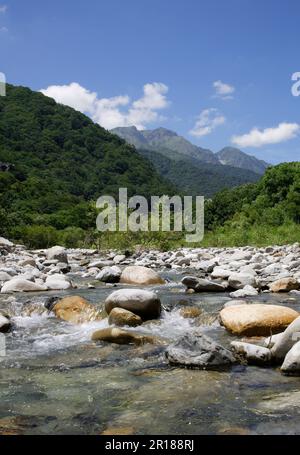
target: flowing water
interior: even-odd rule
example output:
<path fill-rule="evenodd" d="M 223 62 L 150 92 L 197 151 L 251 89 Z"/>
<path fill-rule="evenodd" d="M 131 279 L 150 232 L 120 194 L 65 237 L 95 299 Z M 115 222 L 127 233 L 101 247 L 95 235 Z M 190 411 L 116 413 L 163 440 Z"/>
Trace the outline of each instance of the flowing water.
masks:
<path fill-rule="evenodd" d="M 66 293 L 19 294 L 12 297 L 0 296 L 0 308 L 13 317 L 14 331 L 6 336 L 6 355 L 0 358 L 0 434 L 99 434 L 103 433 L 120 434 L 300 434 L 300 378 L 283 376 L 278 369 L 247 366 L 236 366 L 225 372 L 201 371 L 169 367 L 165 359 L 164 346 L 146 345 L 138 347 L 91 343 L 91 334 L 96 330 L 107 326 L 106 320 L 80 325 L 74 325 L 58 320 L 44 309 L 44 299 L 50 295 L 70 295 Z M 164 307 L 162 317 L 159 321 L 149 322 L 136 330 L 160 336 L 170 342 L 200 325 L 201 329 L 227 347 L 233 338 L 217 323 L 216 316 L 229 296 L 225 294 L 185 294 L 182 286 L 178 284 L 181 275 L 169 274 L 170 284 L 156 288 Z M 100 308 L 107 295 L 115 289 L 102 286 L 96 289 L 87 289 L 82 282 L 80 287 L 71 293 L 81 295 Z M 263 294 L 256 299 L 264 302 L 284 304 L 300 311 L 300 299 L 282 295 Z M 199 321 L 181 317 L 180 308 L 186 305 L 196 305 L 204 311 Z"/>

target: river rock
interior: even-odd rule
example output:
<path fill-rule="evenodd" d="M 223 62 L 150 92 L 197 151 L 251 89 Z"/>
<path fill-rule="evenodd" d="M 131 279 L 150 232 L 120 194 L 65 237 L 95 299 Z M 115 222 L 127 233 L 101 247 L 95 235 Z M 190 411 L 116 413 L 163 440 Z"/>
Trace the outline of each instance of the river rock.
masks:
<path fill-rule="evenodd" d="M 110 283 L 115 283 L 119 282 L 121 274 L 121 270 L 120 268 L 116 266 L 111 266 L 113 267 L 105 267 L 99 272 L 95 278 L 96 279 L 103 282 Z"/>
<path fill-rule="evenodd" d="M 230 306 L 221 310 L 220 315 L 221 322 L 229 332 L 237 335 L 252 336 L 267 336 L 273 333 L 276 333 L 284 331 L 288 325 L 296 319 L 300 315 L 294 310 L 283 306 L 260 304 L 252 304 L 250 305 L 246 305 Z"/>
<path fill-rule="evenodd" d="M 14 244 L 10 241 L 2 237 L 0 237 L 0 249 L 2 249 L 8 252 L 12 251 Z"/>
<path fill-rule="evenodd" d="M 189 276 L 188 276 L 183 278 L 181 282 L 189 289 L 194 289 L 196 293 L 197 292 L 222 292 L 226 291 L 226 287 L 223 285 L 207 279 L 202 279 L 197 277 Z"/>
<path fill-rule="evenodd" d="M 250 285 L 246 285 L 243 289 L 239 289 L 235 291 L 230 293 L 230 297 L 235 298 L 243 298 L 247 297 L 256 296 L 258 295 L 258 291 Z"/>
<path fill-rule="evenodd" d="M 49 290 L 66 290 L 72 288 L 72 283 L 64 276 L 66 275 L 58 274 L 55 274 L 48 276 L 45 283 Z"/>
<path fill-rule="evenodd" d="M 180 309 L 180 315 L 184 318 L 195 318 L 199 317 L 202 313 L 202 311 L 201 309 L 197 307 L 188 306 Z"/>
<path fill-rule="evenodd" d="M 163 279 L 153 270 L 143 266 L 127 266 L 123 271 L 121 275 L 120 282 L 123 283 L 128 284 L 147 285 L 164 284 L 165 280 Z"/>
<path fill-rule="evenodd" d="M 265 338 L 263 342 L 263 346 L 264 346 L 270 349 L 278 342 L 282 339 L 284 332 L 280 332 L 282 333 L 275 334 L 269 337 Z"/>
<path fill-rule="evenodd" d="M 137 315 L 129 311 L 122 308 L 117 308 L 117 307 L 112 309 L 110 313 L 108 318 L 109 324 L 113 324 L 117 326 L 129 326 L 133 327 L 141 325 L 143 322 L 140 316 Z"/>
<path fill-rule="evenodd" d="M 113 261 L 115 264 L 119 264 L 126 259 L 126 256 L 121 254 L 119 255 L 114 256 Z"/>
<path fill-rule="evenodd" d="M 25 292 L 39 292 L 48 290 L 47 286 L 38 284 L 34 282 L 24 279 L 25 278 L 14 277 L 14 278 L 4 284 L 1 290 L 1 293 Z"/>
<path fill-rule="evenodd" d="M 66 249 L 60 246 L 55 246 L 47 250 L 47 259 L 51 261 L 52 260 L 57 260 L 60 262 L 64 263 L 68 263 L 68 259 Z"/>
<path fill-rule="evenodd" d="M 0 271 L 0 282 L 6 282 L 12 279 L 12 276 L 7 273 L 8 272 Z"/>
<path fill-rule="evenodd" d="M 124 344 L 132 344 L 139 345 L 147 343 L 155 343 L 155 338 L 150 336 L 142 335 L 135 332 L 132 332 L 117 328 L 111 327 L 113 328 L 108 328 L 99 330 L 93 333 L 92 338 L 93 341 L 102 341 L 114 343 L 123 345 Z"/>
<path fill-rule="evenodd" d="M 282 360 L 290 350 L 296 342 L 297 343 L 300 339 L 300 316 L 294 320 L 280 336 L 275 342 L 271 350 L 273 358 L 277 360 Z"/>
<path fill-rule="evenodd" d="M 225 368 L 223 367 L 228 367 L 235 362 L 235 358 L 231 352 L 215 342 L 210 338 L 200 332 L 193 332 L 185 335 L 167 348 L 166 352 L 166 356 L 170 364 L 181 367 L 187 367 L 211 370 Z"/>
<path fill-rule="evenodd" d="M 4 315 L 0 314 L 0 332 L 3 333 L 9 332 L 11 328 L 11 324 L 10 320 L 6 317 Z"/>
<path fill-rule="evenodd" d="M 271 291 L 276 293 L 279 292 L 288 292 L 292 290 L 296 290 L 300 289 L 300 284 L 295 278 L 291 277 L 287 277 L 275 281 L 270 284 L 269 287 Z"/>
<path fill-rule="evenodd" d="M 228 281 L 230 287 L 234 289 L 242 289 L 246 286 L 257 287 L 257 282 L 255 276 L 251 274 L 247 273 L 234 273 L 229 276 Z"/>
<path fill-rule="evenodd" d="M 218 266 L 214 268 L 212 274 L 211 272 L 211 276 L 212 278 L 216 278 L 227 279 L 232 273 L 232 271 L 230 270 L 225 269 L 219 266 Z"/>
<path fill-rule="evenodd" d="M 287 354 L 281 367 L 281 371 L 286 374 L 291 375 L 295 375 L 299 376 L 300 374 L 300 341 L 297 341 L 291 349 Z"/>
<path fill-rule="evenodd" d="M 96 309 L 94 305 L 90 304 L 87 300 L 79 296 L 69 296 L 62 299 L 55 303 L 52 309 L 56 317 L 65 321 L 75 324 L 80 324 L 102 319 L 100 312 Z"/>
<path fill-rule="evenodd" d="M 22 260 L 17 264 L 21 267 L 25 267 L 29 265 L 29 266 L 36 267 L 36 260 L 33 258 L 26 258 Z"/>
<path fill-rule="evenodd" d="M 154 319 L 159 317 L 161 312 L 161 303 L 159 298 L 156 293 L 150 291 L 135 289 L 121 289 L 114 292 L 106 299 L 105 304 L 105 309 L 108 314 L 116 307 L 125 309 L 134 313 L 141 317 L 144 320 Z"/>
<path fill-rule="evenodd" d="M 271 350 L 265 347 L 259 346 L 249 343 L 242 342 L 236 341 L 231 342 L 231 346 L 234 352 L 246 360 L 248 364 L 259 365 L 270 364 L 271 360 Z"/>

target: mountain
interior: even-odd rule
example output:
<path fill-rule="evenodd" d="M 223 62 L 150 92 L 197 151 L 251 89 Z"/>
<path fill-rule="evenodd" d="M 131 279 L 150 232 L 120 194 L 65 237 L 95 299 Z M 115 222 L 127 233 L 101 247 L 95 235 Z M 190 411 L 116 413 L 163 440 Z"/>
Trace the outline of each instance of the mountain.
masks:
<path fill-rule="evenodd" d="M 169 158 L 176 160 L 181 160 L 184 158 L 189 158 L 206 163 L 226 165 L 254 172 L 261 175 L 263 175 L 269 164 L 252 156 L 247 154 L 236 148 L 230 147 L 226 147 L 217 153 L 208 150 L 195 145 L 173 131 L 163 128 L 159 128 L 152 130 L 147 130 L 139 131 L 135 126 L 130 127 L 113 128 L 112 132 L 116 134 L 127 142 L 139 149 L 146 149 L 154 150 Z"/>
<path fill-rule="evenodd" d="M 93 123 L 91 119 L 71 108 L 58 104 L 52 99 L 26 88 L 7 85 L 7 96 L 0 98 L 0 235 L 4 233 L 5 225 L 9 225 L 14 232 L 20 227 L 28 225 L 40 225 L 63 229 L 73 226 L 83 228 L 94 227 L 96 219 L 94 207 L 90 202 L 105 194 L 117 196 L 119 187 L 127 187 L 129 195 L 138 194 L 146 196 L 174 193 L 176 189 L 159 175 L 151 163 L 123 140 Z"/>
<path fill-rule="evenodd" d="M 212 197 L 215 193 L 224 189 L 238 186 L 247 183 L 257 182 L 260 176 L 254 172 L 236 168 L 229 166 L 223 166 L 220 164 L 214 164 L 202 162 L 188 158 L 177 160 L 171 159 L 164 155 L 153 150 L 144 149 L 137 150 L 152 163 L 163 178 L 168 180 L 179 187 L 183 194 L 195 196 L 196 195 L 203 195 L 207 197 Z"/>
<path fill-rule="evenodd" d="M 157 151 L 162 154 L 172 159 L 179 160 L 183 158 L 192 158 L 204 162 L 216 164 L 219 162 L 214 153 L 209 150 L 199 147 L 191 143 L 183 137 L 172 131 L 164 128 L 160 128 L 152 130 L 139 131 L 134 127 L 128 127 L 116 128 L 110 131 L 120 137 L 121 137 L 129 143 L 133 145 L 137 148 L 145 148 Z"/>
<path fill-rule="evenodd" d="M 253 156 L 247 154 L 236 148 L 230 147 L 225 147 L 220 151 L 216 154 L 221 164 L 250 170 L 256 173 L 260 174 L 264 174 L 265 170 L 269 167 L 269 164 L 262 160 L 260 160 Z"/>
<path fill-rule="evenodd" d="M 187 140 L 172 131 L 162 128 L 140 131 L 135 126 L 131 127 L 116 128 L 111 131 L 136 147 L 140 153 L 151 161 L 160 174 L 182 190 L 185 194 L 196 195 L 202 195 L 210 197 L 217 192 L 225 188 L 231 188 L 246 183 L 256 182 L 259 178 L 261 172 L 254 172 L 253 170 L 233 165 L 228 165 L 221 162 L 218 155 L 210 151 L 194 145 Z M 240 151 L 243 156 L 247 157 L 249 156 Z M 256 159 L 253 157 L 249 157 L 249 160 Z M 244 158 L 244 162 L 249 165 Z"/>

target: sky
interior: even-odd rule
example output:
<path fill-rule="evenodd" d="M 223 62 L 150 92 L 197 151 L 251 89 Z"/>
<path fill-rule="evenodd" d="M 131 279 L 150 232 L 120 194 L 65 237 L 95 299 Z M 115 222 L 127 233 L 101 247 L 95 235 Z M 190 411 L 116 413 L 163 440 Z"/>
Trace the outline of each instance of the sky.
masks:
<path fill-rule="evenodd" d="M 235 146 L 250 154 L 271 163 L 300 160 L 300 29 L 299 24 L 300 4 L 298 0 L 179 0 L 94 0 L 76 1 L 0 0 L 0 69 L 9 83 L 26 86 L 44 93 L 87 114 L 96 122 L 109 129 L 119 126 L 135 126 L 139 129 L 167 128 L 175 131 L 197 145 L 217 151 L 226 146 Z"/>

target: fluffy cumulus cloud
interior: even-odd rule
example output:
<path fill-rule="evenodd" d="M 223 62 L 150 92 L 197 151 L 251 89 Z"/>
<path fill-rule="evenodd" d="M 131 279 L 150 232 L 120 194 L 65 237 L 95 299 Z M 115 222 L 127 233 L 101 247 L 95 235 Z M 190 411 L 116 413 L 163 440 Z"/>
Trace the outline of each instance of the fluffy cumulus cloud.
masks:
<path fill-rule="evenodd" d="M 300 125 L 296 123 L 280 123 L 277 127 L 267 128 L 263 130 L 259 130 L 258 128 L 254 128 L 248 133 L 243 135 L 237 136 L 232 136 L 232 143 L 240 147 L 254 147 L 258 148 L 270 144 L 275 144 L 283 142 L 291 139 L 296 137 L 300 130 Z"/>
<path fill-rule="evenodd" d="M 7 5 L 0 5 L 0 13 L 5 13 L 7 10 Z"/>
<path fill-rule="evenodd" d="M 224 116 L 220 113 L 218 109 L 213 108 L 209 108 L 202 111 L 198 117 L 195 124 L 193 128 L 189 133 L 196 137 L 201 137 L 210 134 L 219 126 L 225 123 L 226 120 Z"/>
<path fill-rule="evenodd" d="M 232 99 L 233 98 L 233 94 L 235 91 L 235 87 L 231 85 L 225 83 L 220 80 L 213 82 L 213 86 L 215 90 L 215 97 L 221 98 L 224 100 Z"/>
<path fill-rule="evenodd" d="M 167 97 L 168 88 L 165 84 L 156 82 L 145 84 L 143 88 L 143 93 L 142 97 L 134 101 L 130 100 L 129 96 L 124 95 L 108 98 L 99 98 L 96 92 L 91 92 L 77 83 L 74 82 L 68 85 L 52 86 L 40 91 L 45 95 L 53 98 L 59 103 L 67 105 L 87 114 L 96 122 L 107 129 L 123 126 L 135 126 L 139 129 L 144 129 L 146 125 L 162 119 L 158 112 L 167 107 L 169 103 Z"/>

